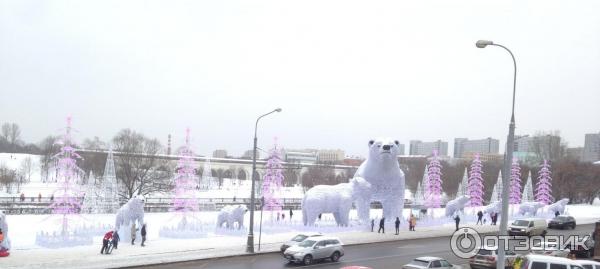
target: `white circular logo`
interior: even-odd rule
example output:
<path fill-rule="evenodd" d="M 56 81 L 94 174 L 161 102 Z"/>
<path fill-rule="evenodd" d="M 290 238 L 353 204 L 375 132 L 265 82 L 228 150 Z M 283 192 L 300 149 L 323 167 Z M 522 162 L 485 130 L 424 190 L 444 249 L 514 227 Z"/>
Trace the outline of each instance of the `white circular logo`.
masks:
<path fill-rule="evenodd" d="M 458 257 L 465 259 L 470 258 L 476 255 L 477 251 L 480 249 L 482 244 L 480 235 L 477 231 L 471 228 L 467 227 L 463 227 L 453 233 L 450 242 L 450 246 L 453 253 Z"/>

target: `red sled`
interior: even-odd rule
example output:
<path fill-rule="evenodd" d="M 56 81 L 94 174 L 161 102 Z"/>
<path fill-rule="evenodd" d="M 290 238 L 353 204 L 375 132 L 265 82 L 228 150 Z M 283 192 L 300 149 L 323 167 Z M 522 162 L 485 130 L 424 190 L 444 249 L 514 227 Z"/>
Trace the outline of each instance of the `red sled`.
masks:
<path fill-rule="evenodd" d="M 4 250 L 2 251 L 0 251 L 0 257 L 6 257 L 10 255 L 10 253 L 8 251 Z"/>

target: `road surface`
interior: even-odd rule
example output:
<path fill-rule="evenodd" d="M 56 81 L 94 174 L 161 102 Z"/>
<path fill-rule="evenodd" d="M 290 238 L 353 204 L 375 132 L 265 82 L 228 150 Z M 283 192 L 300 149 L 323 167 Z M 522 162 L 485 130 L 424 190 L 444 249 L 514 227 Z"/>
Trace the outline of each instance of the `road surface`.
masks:
<path fill-rule="evenodd" d="M 355 265 L 366 266 L 377 269 L 382 268 L 399 268 L 416 257 L 423 256 L 433 256 L 445 258 L 452 264 L 461 265 L 465 265 L 469 261 L 456 257 L 450 250 L 449 237 L 434 238 L 407 240 L 360 245 L 348 246 L 345 247 L 345 255 L 337 262 L 326 261 L 308 266 L 290 264 L 278 253 L 265 254 L 185 262 L 161 265 L 147 266 L 142 267 L 156 269 L 160 268 L 203 269 L 257 269 L 300 268 L 338 269 L 347 266 Z M 576 230 L 548 230 L 548 233 L 553 235 L 568 234 L 588 235 L 595 226 L 590 224 L 577 226 Z"/>

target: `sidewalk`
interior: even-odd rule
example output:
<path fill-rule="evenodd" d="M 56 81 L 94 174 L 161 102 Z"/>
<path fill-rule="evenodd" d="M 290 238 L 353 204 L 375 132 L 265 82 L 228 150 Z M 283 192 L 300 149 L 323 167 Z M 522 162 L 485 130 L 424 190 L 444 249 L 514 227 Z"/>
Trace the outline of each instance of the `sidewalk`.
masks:
<path fill-rule="evenodd" d="M 92 269 L 99 268 L 110 268 L 156 264 L 225 257 L 248 255 L 245 251 L 247 238 L 243 236 L 233 237 L 224 237 L 213 238 L 148 241 L 147 246 L 142 248 L 138 245 L 133 246 L 125 244 L 119 244 L 119 248 L 110 255 L 99 255 L 100 244 L 82 247 L 55 249 L 35 249 L 13 250 L 10 257 L 0 259 L 0 268 L 88 268 Z M 350 245 L 449 236 L 455 231 L 454 224 L 447 224 L 442 226 L 430 227 L 421 227 L 417 226 L 416 231 L 412 232 L 401 230 L 399 235 L 393 235 L 393 227 L 388 228 L 388 233 L 382 235 L 375 232 L 350 232 L 332 233 L 331 235 L 339 237 L 345 245 Z M 278 252 L 281 244 L 298 233 L 296 232 L 269 235 L 263 235 L 260 252 L 256 244 L 255 248 L 256 254 Z M 463 226 L 473 228 L 479 232 L 483 233 L 498 232 L 498 226 L 484 225 L 476 225 L 469 223 Z M 578 218 L 578 224 L 585 224 L 594 223 L 598 218 Z M 258 243 L 258 234 L 255 234 L 255 243 Z"/>

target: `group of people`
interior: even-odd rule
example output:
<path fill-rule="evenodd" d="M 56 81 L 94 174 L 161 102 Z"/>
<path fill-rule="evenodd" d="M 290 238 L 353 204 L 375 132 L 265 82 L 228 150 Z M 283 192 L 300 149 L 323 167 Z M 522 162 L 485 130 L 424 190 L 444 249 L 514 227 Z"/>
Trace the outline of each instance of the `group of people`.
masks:
<path fill-rule="evenodd" d="M 100 254 L 107 253 L 104 251 L 108 250 L 109 245 L 112 241 L 113 248 L 116 249 L 118 248 L 118 243 L 120 240 L 120 238 L 117 230 L 114 231 L 110 231 L 105 234 L 103 238 L 102 246 Z M 141 245 L 143 247 L 145 246 L 146 236 L 147 235 L 146 224 L 144 223 L 140 229 L 140 233 L 142 238 Z M 131 226 L 131 244 L 135 246 L 136 235 L 138 230 L 134 222 Z"/>
<path fill-rule="evenodd" d="M 278 211 L 277 216 L 277 221 L 282 220 L 282 221 L 285 220 L 286 214 L 284 213 L 279 213 Z M 293 216 L 293 212 L 292 209 L 289 209 L 289 220 L 291 221 Z M 319 214 L 319 221 L 321 218 L 321 214 Z"/>
<path fill-rule="evenodd" d="M 487 219 L 483 219 L 484 214 L 482 211 L 478 211 L 477 213 L 477 217 L 478 217 L 476 225 L 481 225 L 485 224 L 486 220 Z M 496 225 L 498 217 L 498 213 L 497 212 L 493 212 L 488 215 L 490 215 L 491 225 Z"/>
<path fill-rule="evenodd" d="M 409 231 L 415 231 L 416 223 L 416 218 L 412 213 L 407 220 L 407 221 L 409 225 Z M 385 217 L 382 217 L 379 222 L 379 226 L 378 233 L 385 233 Z M 396 219 L 394 223 L 395 225 L 395 235 L 399 235 L 400 221 L 399 217 L 396 217 Z M 376 219 L 372 219 L 371 222 L 371 232 L 374 232 L 375 220 Z"/>

